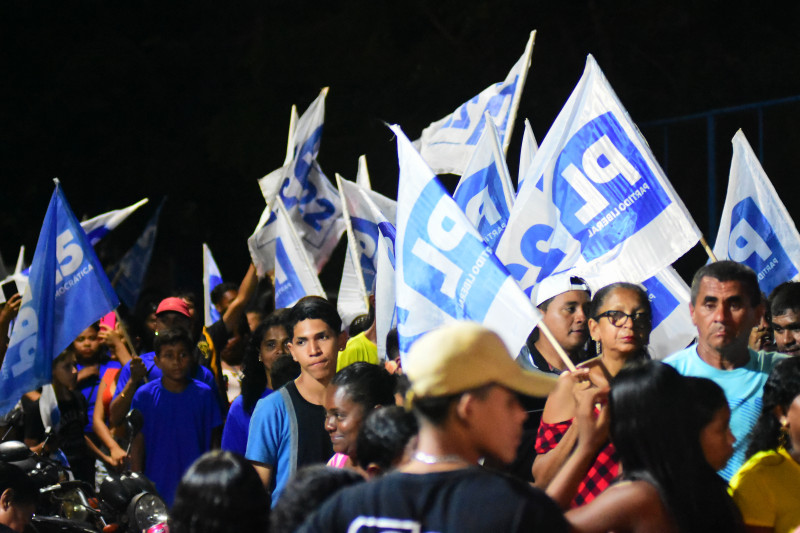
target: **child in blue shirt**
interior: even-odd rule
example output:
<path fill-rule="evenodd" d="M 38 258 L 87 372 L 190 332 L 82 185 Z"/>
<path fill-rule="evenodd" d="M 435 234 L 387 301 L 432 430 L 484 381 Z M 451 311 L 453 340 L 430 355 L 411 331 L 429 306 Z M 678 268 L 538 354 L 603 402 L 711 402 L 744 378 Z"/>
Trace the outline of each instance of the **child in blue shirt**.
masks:
<path fill-rule="evenodd" d="M 189 377 L 192 367 L 192 344 L 186 332 L 181 329 L 161 331 L 155 338 L 155 363 L 161 371 L 161 378 L 147 383 L 139 388 L 133 398 L 131 407 L 142 412 L 144 420 L 143 428 L 133 441 L 131 452 L 131 466 L 133 471 L 143 471 L 147 477 L 153 481 L 159 493 L 168 505 L 172 504 L 176 488 L 183 474 L 195 460 L 208 450 L 219 447 L 222 422 L 219 405 L 215 392 L 207 385 Z"/>

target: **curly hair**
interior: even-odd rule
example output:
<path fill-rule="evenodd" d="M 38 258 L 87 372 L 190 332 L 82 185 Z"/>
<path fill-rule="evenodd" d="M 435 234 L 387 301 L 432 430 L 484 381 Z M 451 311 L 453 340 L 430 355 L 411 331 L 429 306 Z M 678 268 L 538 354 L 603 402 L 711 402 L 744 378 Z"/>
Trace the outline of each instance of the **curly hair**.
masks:
<path fill-rule="evenodd" d="M 779 445 L 781 426 L 775 412 L 778 407 L 785 413 L 794 400 L 800 393 L 800 357 L 790 357 L 779 362 L 772 370 L 764 386 L 761 412 L 757 421 L 750 434 L 750 442 L 745 456 L 749 457 L 761 451 L 777 449 Z M 791 449 L 791 442 L 786 442 L 787 449 Z"/>

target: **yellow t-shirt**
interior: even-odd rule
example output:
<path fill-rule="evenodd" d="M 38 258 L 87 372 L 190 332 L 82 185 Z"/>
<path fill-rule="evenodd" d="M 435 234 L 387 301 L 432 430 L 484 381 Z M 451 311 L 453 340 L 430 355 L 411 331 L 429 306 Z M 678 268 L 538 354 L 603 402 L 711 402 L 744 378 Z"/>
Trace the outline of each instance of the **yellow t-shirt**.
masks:
<path fill-rule="evenodd" d="M 378 357 L 377 346 L 366 337 L 364 332 L 363 332 L 349 339 L 344 350 L 338 354 L 337 367 L 337 372 L 355 362 L 362 361 L 377 365 L 378 363 Z"/>
<path fill-rule="evenodd" d="M 800 465 L 782 448 L 776 451 L 772 450 L 757 453 L 747 460 L 731 480 L 732 495 L 742 514 L 745 524 L 753 526 L 772 527 L 776 533 L 789 533 L 800 525 Z"/>

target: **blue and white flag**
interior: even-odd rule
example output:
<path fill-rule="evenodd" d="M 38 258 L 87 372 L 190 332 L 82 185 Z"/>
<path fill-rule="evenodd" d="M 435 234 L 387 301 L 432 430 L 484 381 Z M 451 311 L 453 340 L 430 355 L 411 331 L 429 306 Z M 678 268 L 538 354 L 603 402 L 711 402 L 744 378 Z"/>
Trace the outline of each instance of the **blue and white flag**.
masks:
<path fill-rule="evenodd" d="M 485 127 L 473 154 L 453 194 L 454 199 L 489 247 L 494 250 L 507 224 L 514 201 L 515 195 L 505 158 L 503 154 L 498 133 L 493 121 L 487 120 L 488 127 Z"/>
<path fill-rule="evenodd" d="M 317 161 L 324 119 L 324 103 L 327 92 L 326 88 L 297 122 L 292 141 L 294 157 L 283 166 L 258 181 L 268 206 L 254 233 L 248 240 L 248 246 L 259 277 L 273 270 L 276 232 L 274 225 L 275 217 L 272 211 L 276 198 L 280 198 L 295 225 L 298 233 L 312 256 L 318 273 L 327 262 L 345 229 L 338 192 L 321 170 Z"/>
<path fill-rule="evenodd" d="M 697 335 L 697 330 L 692 321 L 689 310 L 690 294 L 690 288 L 670 265 L 656 275 L 642 282 L 648 294 L 652 312 L 652 328 L 648 350 L 653 359 L 662 360 L 668 356 L 690 345 Z"/>
<path fill-rule="evenodd" d="M 538 150 L 538 145 L 536 139 L 529 121 L 525 118 L 524 125 L 524 131 L 521 145 L 520 158 L 518 172 L 517 192 L 521 189 L 524 178 L 527 174 L 533 162 L 533 158 Z"/>
<path fill-rule="evenodd" d="M 221 317 L 219 312 L 213 304 L 211 300 L 211 292 L 215 287 L 223 282 L 219 269 L 215 261 L 207 244 L 203 242 L 203 277 L 204 299 L 204 325 L 209 326 L 220 320 Z"/>
<path fill-rule="evenodd" d="M 150 262 L 154 245 L 156 239 L 158 222 L 161 211 L 166 200 L 166 197 L 161 202 L 147 224 L 144 230 L 135 243 L 109 272 L 114 288 L 121 299 L 129 309 L 134 309 Z"/>
<path fill-rule="evenodd" d="M 524 180 L 506 229 L 497 248 L 497 254 L 527 293 L 544 277 L 571 269 L 596 287 L 620 280 L 640 282 L 651 277 L 672 263 L 697 243 L 701 235 L 699 230 L 658 164 L 643 137 L 622 106 L 591 54 L 582 77 L 542 143 Z"/>
<path fill-rule="evenodd" d="M 30 282 L 23 299 L 9 342 L 7 352 L 0 371 L 0 415 L 5 414 L 16 404 L 24 393 L 50 382 L 52 378 L 52 361 L 62 351 L 87 327 L 117 306 L 119 302 L 94 252 L 62 192 L 60 185 L 56 181 L 56 187 L 49 204 L 30 269 Z"/>
<path fill-rule="evenodd" d="M 761 290 L 768 295 L 780 283 L 797 278 L 800 267 L 800 237 L 795 224 L 751 148 L 743 132 L 739 130 L 732 139 L 733 153 L 727 193 L 713 254 L 720 259 L 728 259 L 746 264 L 756 272 Z"/>
<path fill-rule="evenodd" d="M 451 114 L 431 124 L 423 130 L 421 137 L 413 143 L 429 166 L 437 174 L 448 173 L 462 175 L 483 131 L 486 122 L 485 113 L 489 113 L 497 126 L 505 152 L 510 141 L 516 114 L 530 64 L 536 32 L 532 31 L 523 55 L 512 68 L 504 81 L 492 85 L 462 105 Z"/>
<path fill-rule="evenodd" d="M 498 332 L 512 354 L 517 355 L 541 316 L 444 188 L 397 125 L 391 127 L 397 137 L 400 173 L 398 199 L 396 252 L 396 299 L 401 354 L 406 354 L 414 341 L 422 334 L 442 324 L 455 320 L 472 320 Z"/>
<path fill-rule="evenodd" d="M 394 245 L 396 237 L 395 227 L 388 223 L 378 226 L 381 236 L 378 241 L 376 282 L 375 283 L 375 314 L 377 345 L 379 357 L 385 360 L 387 355 L 386 343 L 387 335 L 391 329 L 397 327 L 395 268 L 395 262 Z"/>
<path fill-rule="evenodd" d="M 346 208 L 344 212 L 348 235 L 348 246 L 337 301 L 337 308 L 344 323 L 349 325 L 355 317 L 368 313 L 367 298 L 374 290 L 377 267 L 377 254 L 379 235 L 378 225 L 382 222 L 394 221 L 396 217 L 396 202 L 378 193 L 352 182 L 343 179 L 337 173 L 337 182 L 342 203 Z"/>
<path fill-rule="evenodd" d="M 140 207 L 148 202 L 147 197 L 138 202 L 125 208 L 110 211 L 80 223 L 86 233 L 92 246 L 96 245 L 105 236 Z"/>
<path fill-rule="evenodd" d="M 286 210 L 278 197 L 276 201 L 277 212 L 275 250 L 275 277 L 274 281 L 275 303 L 275 309 L 291 307 L 304 296 L 315 295 L 326 297 L 325 293 L 304 247 L 298 236 L 295 232 Z"/>

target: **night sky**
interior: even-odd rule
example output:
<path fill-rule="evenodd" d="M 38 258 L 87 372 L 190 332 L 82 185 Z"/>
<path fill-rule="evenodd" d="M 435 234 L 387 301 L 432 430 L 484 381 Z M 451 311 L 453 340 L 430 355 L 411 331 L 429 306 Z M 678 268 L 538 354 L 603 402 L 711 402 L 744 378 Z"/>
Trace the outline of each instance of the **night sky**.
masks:
<path fill-rule="evenodd" d="M 30 262 L 55 178 L 59 178 L 78 218 L 90 217 L 149 196 L 152 202 L 108 236 L 97 250 L 106 265 L 117 260 L 133 243 L 160 199 L 168 195 L 148 283 L 166 290 L 174 287 L 201 288 L 201 242 L 208 242 L 225 278 L 239 282 L 249 263 L 246 243 L 265 204 L 255 181 L 283 163 L 291 104 L 302 113 L 323 87 L 330 86 L 319 162 L 331 180 L 336 172 L 353 180 L 359 155 L 366 153 L 374 189 L 395 198 L 397 185 L 396 145 L 384 122 L 400 124 L 413 140 L 429 122 L 439 119 L 489 85 L 502 80 L 523 51 L 530 30 L 539 30 L 508 156 L 512 176 L 516 177 L 523 118 L 529 118 L 540 142 L 581 75 L 588 52 L 593 54 L 626 108 L 642 130 L 678 192 L 703 231 L 718 223 L 708 219 L 706 121 L 692 120 L 669 129 L 647 126 L 651 121 L 800 94 L 800 5 L 796 2 L 691 1 L 663 2 L 409 0 L 405 2 L 364 1 L 118 2 L 41 2 L 8 0 L 0 4 L 0 184 L 0 254 L 12 268 L 20 244 L 26 245 Z M 763 165 L 793 216 L 798 216 L 796 166 L 800 144 L 800 102 L 766 109 L 763 115 Z M 720 117 L 716 124 L 717 213 L 722 210 L 731 155 L 730 140 L 740 126 L 758 151 L 758 116 L 753 110 Z M 336 291 L 344 253 L 342 245 L 321 277 L 327 290 Z M 686 277 L 706 259 L 699 247 L 677 263 Z M 443 179 L 452 190 L 457 178 Z"/>

